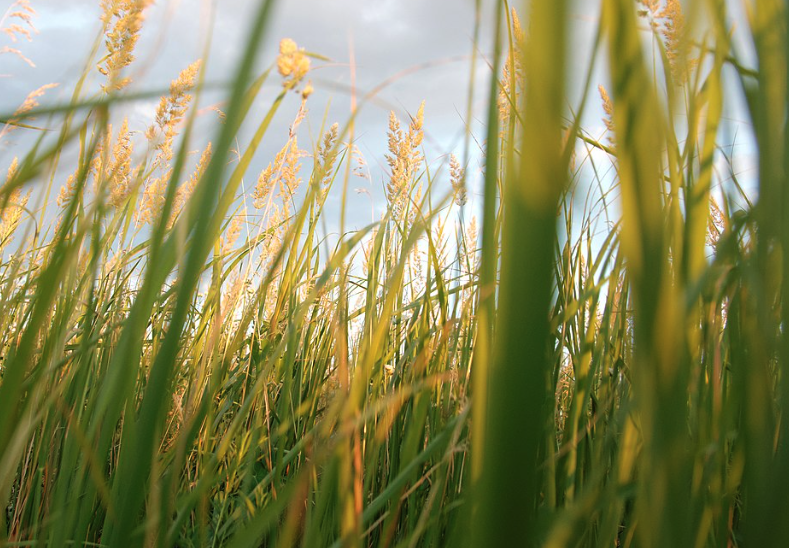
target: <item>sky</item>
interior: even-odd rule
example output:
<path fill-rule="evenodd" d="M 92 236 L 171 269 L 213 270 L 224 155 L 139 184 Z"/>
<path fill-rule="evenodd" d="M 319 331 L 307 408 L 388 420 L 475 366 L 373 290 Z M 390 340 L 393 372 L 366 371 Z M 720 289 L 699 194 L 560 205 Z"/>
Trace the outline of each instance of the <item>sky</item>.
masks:
<path fill-rule="evenodd" d="M 373 101 L 362 106 L 356 125 L 355 141 L 370 168 L 371 179 L 352 178 L 347 202 L 353 227 L 360 228 L 385 210 L 384 186 L 387 178 L 385 161 L 388 114 L 392 109 L 404 124 L 425 100 L 425 152 L 432 171 L 443 168 L 438 189 L 448 189 L 447 154 L 454 151 L 462 159 L 465 128 L 472 128 L 467 168 L 471 208 L 480 209 L 481 143 L 483 139 L 493 28 L 491 16 L 494 0 L 483 0 L 479 50 L 473 51 L 475 0 L 278 0 L 261 53 L 260 71 L 274 62 L 280 38 L 293 38 L 301 48 L 326 56 L 331 61 L 314 61 L 310 77 L 317 92 L 308 100 L 309 113 L 299 133 L 300 147 L 310 149 L 326 116 L 327 126 L 336 121 L 342 126 L 349 116 L 352 64 L 358 96 L 390 80 Z M 210 33 L 211 45 L 207 60 L 207 81 L 218 83 L 228 82 L 243 47 L 249 21 L 258 4 L 258 0 L 157 0 L 148 11 L 131 70 L 134 91 L 165 89 L 178 72 L 202 56 Z M 20 48 L 36 66 L 31 68 L 12 55 L 0 55 L 0 112 L 13 111 L 30 91 L 50 82 L 61 84 L 41 101 L 66 102 L 100 32 L 100 0 L 30 0 L 38 15 L 34 22 L 39 32 L 32 41 L 6 45 Z M 577 83 L 568 100 L 574 106 L 580 97 L 580 81 L 587 65 L 599 13 L 599 2 L 577 1 L 572 5 L 570 34 L 572 39 L 569 77 Z M 250 170 L 248 186 L 282 146 L 301 101 L 292 93 L 274 120 Z M 267 84 L 251 115 L 253 122 L 240 133 L 241 147 L 280 89 L 279 77 Z M 157 100 L 135 102 L 124 110 L 133 129 L 143 130 L 152 121 Z M 17 130 L 0 145 L 0 165 L 9 164 L 13 153 L 23 149 L 31 136 Z M 602 112 L 597 101 L 592 100 L 582 126 L 593 135 L 603 138 Z M 466 120 L 469 83 L 475 87 L 472 120 Z M 601 61 L 593 77 L 592 88 L 605 81 L 605 64 Z M 220 101 L 223 95 L 221 91 L 204 95 L 200 107 Z M 340 196 L 335 192 L 329 200 L 330 217 L 338 212 Z M 200 149 L 211 136 L 210 129 L 196 138 L 193 149 Z M 471 54 L 477 54 L 476 74 L 470 75 Z M 92 86 L 96 89 L 103 79 L 94 69 Z M 0 0 L 0 11 L 11 1 Z M 206 119 L 205 127 L 210 128 L 213 120 Z"/>
<path fill-rule="evenodd" d="M 358 219 L 370 220 L 371 197 L 378 216 L 382 208 L 388 112 L 392 109 L 405 124 L 424 99 L 427 156 L 437 168 L 451 151 L 461 154 L 466 115 L 475 15 L 474 0 L 442 0 L 427 2 L 420 0 L 279 0 L 261 52 L 261 70 L 274 61 L 280 38 L 292 38 L 299 46 L 331 59 L 327 61 L 314 60 L 310 77 L 316 90 L 308 102 L 309 113 L 298 138 L 303 149 L 316 139 L 325 114 L 328 124 L 347 121 L 350 113 L 351 59 L 355 69 L 355 84 L 359 97 L 389 79 L 393 80 L 370 103 L 362 105 L 356 126 L 356 142 L 370 167 L 371 181 L 351 180 L 351 188 L 365 187 L 365 194 L 351 193 L 349 207 L 365 211 Z M 252 0 L 157 0 L 149 10 L 130 73 L 135 90 L 165 89 L 180 70 L 202 56 L 210 30 L 213 37 L 207 61 L 207 81 L 227 82 L 242 50 L 249 20 L 259 2 Z M 33 89 L 52 82 L 61 84 L 41 101 L 66 102 L 100 31 L 100 0 L 30 0 L 38 15 L 34 21 L 38 31 L 31 42 L 15 43 L 36 66 L 31 68 L 11 55 L 0 55 L 1 112 L 13 111 Z M 299 98 L 293 93 L 275 118 L 250 173 L 263 168 L 287 139 L 287 129 L 299 107 Z M 484 112 L 489 72 L 485 59 L 491 43 L 491 25 L 486 17 L 481 26 L 481 50 L 477 61 L 475 115 Z M 157 100 L 138 102 L 128 109 L 131 126 L 142 130 L 152 120 Z M 14 149 L 24 148 L 26 135 L 16 132 L 0 146 L 0 162 L 9 163 Z M 264 89 L 257 107 L 260 117 L 278 92 L 281 81 L 277 75 Z M 205 95 L 202 106 L 221 99 L 222 92 Z M 472 120 L 473 131 L 479 136 L 484 132 L 481 124 Z M 94 70 L 94 87 L 103 78 Z M 483 1 L 485 11 L 490 12 L 490 0 Z"/>

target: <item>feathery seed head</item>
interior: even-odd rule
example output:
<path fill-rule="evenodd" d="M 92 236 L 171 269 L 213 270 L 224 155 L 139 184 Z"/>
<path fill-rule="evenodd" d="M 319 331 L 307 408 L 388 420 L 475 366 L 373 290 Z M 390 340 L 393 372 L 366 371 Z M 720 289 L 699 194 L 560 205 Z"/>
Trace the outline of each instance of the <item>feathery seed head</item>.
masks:
<path fill-rule="evenodd" d="M 6 15 L 0 18 L 0 33 L 4 33 L 10 38 L 11 42 L 16 43 L 21 36 L 26 39 L 31 42 L 33 33 L 39 33 L 33 22 L 33 17 L 37 15 L 35 10 L 31 7 L 28 0 L 17 0 L 6 10 Z M 0 54 L 9 53 L 14 55 L 31 67 L 35 67 L 35 64 L 28 58 L 19 49 L 7 46 L 0 47 Z"/>
<path fill-rule="evenodd" d="M 512 43 L 512 49 L 508 51 L 503 66 L 498 97 L 498 103 L 499 117 L 502 127 L 501 131 L 504 131 L 504 124 L 510 117 L 510 112 L 513 105 L 517 105 L 519 95 L 522 89 L 523 78 L 522 51 L 525 40 L 525 34 L 522 28 L 517 12 L 511 8 L 513 38 Z"/>
<path fill-rule="evenodd" d="M 321 179 L 319 184 L 326 185 L 330 182 L 332 169 L 337 156 L 337 152 L 335 145 L 338 138 L 338 132 L 339 126 L 335 122 L 324 135 L 323 140 L 319 147 L 317 162 L 315 173 L 319 175 Z"/>
<path fill-rule="evenodd" d="M 203 151 L 197 164 L 189 179 L 180 185 L 176 192 L 173 206 L 168 223 L 168 228 L 172 227 L 178 217 L 185 207 L 186 203 L 203 175 L 210 160 L 212 153 L 212 144 L 209 142 Z"/>
<path fill-rule="evenodd" d="M 467 195 L 465 185 L 465 171 L 454 154 L 450 154 L 450 180 L 453 190 L 454 200 L 457 205 L 462 207 L 467 201 Z"/>
<path fill-rule="evenodd" d="M 18 157 L 14 157 L 7 171 L 7 175 L 6 184 L 11 184 L 18 170 Z"/>
<path fill-rule="evenodd" d="M 665 7 L 658 16 L 663 19 L 663 29 L 662 33 L 665 40 L 666 48 L 666 53 L 672 74 L 678 84 L 683 84 L 687 81 L 689 68 L 686 56 L 686 34 L 687 30 L 684 16 L 681 4 L 679 0 L 667 0 Z"/>
<path fill-rule="evenodd" d="M 32 41 L 32 34 L 39 32 L 31 19 L 38 14 L 30 4 L 29 0 L 16 0 L 9 7 L 4 17 L 0 20 L 0 24 L 7 23 L 7 25 L 0 28 L 0 32 L 4 33 L 10 38 L 12 42 L 17 42 L 19 37 L 23 37 L 29 41 Z"/>
<path fill-rule="evenodd" d="M 39 105 L 39 103 L 37 99 L 44 95 L 47 90 L 57 87 L 59 84 L 55 83 L 51 83 L 42 86 L 28 94 L 22 105 L 16 110 L 15 115 L 19 115 L 27 113 Z"/>
<path fill-rule="evenodd" d="M 173 172 L 169 169 L 167 172 L 149 182 L 143 193 L 137 219 L 138 224 L 148 224 L 153 226 L 158 221 L 165 203 L 165 197 L 167 185 Z M 168 220 L 168 228 L 171 226 Z"/>
<path fill-rule="evenodd" d="M 424 110 L 425 102 L 422 101 L 416 115 L 412 120 L 409 127 L 409 131 L 411 144 L 414 149 L 420 146 L 422 142 L 424 134 L 423 128 L 424 122 Z"/>
<path fill-rule="evenodd" d="M 60 207 L 64 207 L 74 198 L 76 189 L 76 177 L 77 173 L 76 172 L 69 175 L 64 185 L 60 189 L 56 202 Z"/>
<path fill-rule="evenodd" d="M 306 151 L 298 149 L 297 137 L 293 135 L 275 157 L 273 164 L 271 162 L 260 174 L 253 195 L 255 208 L 261 209 L 265 207 L 269 200 L 270 194 L 276 184 L 279 191 L 276 197 L 284 199 L 286 210 L 288 206 L 288 201 L 291 200 L 301 182 L 298 176 L 301 166 L 299 159 L 307 155 Z"/>
<path fill-rule="evenodd" d="M 274 170 L 270 162 L 268 165 L 259 175 L 257 183 L 253 192 L 254 206 L 259 209 L 264 208 L 266 204 L 274 182 L 273 176 Z"/>
<path fill-rule="evenodd" d="M 172 143 L 178 132 L 178 126 L 183 119 L 192 97 L 189 93 L 194 86 L 197 75 L 201 65 L 201 60 L 197 60 L 181 72 L 177 78 L 171 82 L 169 96 L 161 98 L 156 112 L 155 123 L 146 130 L 146 137 L 152 141 L 156 139 L 158 134 L 161 135 L 161 141 L 155 145 L 158 151 L 157 164 L 167 164 L 172 158 Z"/>
<path fill-rule="evenodd" d="M 137 42 L 144 18 L 144 12 L 153 0 L 102 0 L 102 20 L 105 30 L 105 44 L 108 52 L 97 67 L 100 73 L 107 76 L 107 83 L 101 87 L 105 92 L 118 91 L 130 84 L 130 78 L 121 76 L 121 72 L 135 60 L 133 52 Z"/>
<path fill-rule="evenodd" d="M 0 253 L 20 224 L 21 218 L 30 196 L 30 192 L 23 195 L 21 189 L 17 188 L 12 191 L 0 213 Z M 11 174 L 7 180 L 6 184 L 12 181 L 12 167 L 15 172 L 17 162 L 16 157 L 9 170 L 9 174 Z"/>
<path fill-rule="evenodd" d="M 613 145 L 615 139 L 613 117 L 613 104 L 606 90 L 603 85 L 599 85 L 598 89 L 602 102 L 603 109 L 605 113 L 603 120 L 602 120 L 609 133 L 608 139 Z"/>
<path fill-rule="evenodd" d="M 516 42 L 516 47 L 519 48 L 525 43 L 525 34 L 523 30 L 517 13 L 514 7 L 511 10 L 512 23 L 513 31 L 513 35 Z"/>
<path fill-rule="evenodd" d="M 359 148 L 355 145 L 351 145 L 351 153 L 356 162 L 356 164 L 353 169 L 354 175 L 360 178 L 371 180 L 369 173 L 369 171 L 365 171 L 367 164 L 362 153 Z"/>
<path fill-rule="evenodd" d="M 279 55 L 277 59 L 277 67 L 280 74 L 284 77 L 283 86 L 288 89 L 292 89 L 300 82 L 310 69 L 310 60 L 305 54 L 303 48 L 299 49 L 295 42 L 292 39 L 286 38 L 281 40 L 279 48 Z"/>
<path fill-rule="evenodd" d="M 241 215 L 236 214 L 232 218 L 224 235 L 221 241 L 221 254 L 224 255 L 232 251 L 241 231 L 243 219 Z"/>
<path fill-rule="evenodd" d="M 30 121 L 36 119 L 31 116 L 25 116 L 31 111 L 39 105 L 38 99 L 45 94 L 47 90 L 57 87 L 59 84 L 55 83 L 51 83 L 42 86 L 28 94 L 22 104 L 19 106 L 0 132 L 1 137 L 11 132 L 22 119 L 26 119 Z"/>
<path fill-rule="evenodd" d="M 132 170 L 131 167 L 131 158 L 133 151 L 133 147 L 131 139 L 131 134 L 128 127 L 128 119 L 125 118 L 118 133 L 116 142 L 113 148 L 113 158 L 110 170 L 110 194 L 109 203 L 114 207 L 119 207 L 126 199 L 131 189 Z"/>
<path fill-rule="evenodd" d="M 294 135 L 288 148 L 279 178 L 280 188 L 279 197 L 287 201 L 292 199 L 301 183 L 301 179 L 298 176 L 301 166 L 299 159 L 307 155 L 306 151 L 298 149 L 297 137 Z"/>
<path fill-rule="evenodd" d="M 0 251 L 1 251 L 16 229 L 21 219 L 25 207 L 29 199 L 30 193 L 22 195 L 21 189 L 16 188 L 8 195 L 7 199 L 0 203 Z M 18 158 L 15 156 L 12 162 L 8 169 L 6 181 L 4 185 L 6 187 L 13 185 L 18 171 Z"/>
<path fill-rule="evenodd" d="M 406 203 L 407 196 L 409 192 L 421 165 L 423 158 L 419 150 L 424 134 L 423 128 L 424 120 L 424 102 L 422 102 L 416 114 L 412 119 L 407 132 L 404 133 L 394 112 L 390 112 L 389 122 L 388 143 L 389 153 L 385 156 L 390 169 L 390 180 L 387 184 L 387 197 L 398 218 L 402 218 Z"/>

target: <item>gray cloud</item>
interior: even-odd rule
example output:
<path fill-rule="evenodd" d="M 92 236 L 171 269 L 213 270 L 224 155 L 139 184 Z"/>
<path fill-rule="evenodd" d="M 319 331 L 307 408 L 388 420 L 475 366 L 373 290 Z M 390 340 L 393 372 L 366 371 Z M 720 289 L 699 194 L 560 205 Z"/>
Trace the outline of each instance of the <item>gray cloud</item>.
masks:
<path fill-rule="evenodd" d="M 440 161 L 448 151 L 461 152 L 466 109 L 474 17 L 474 0 L 279 0 L 261 54 L 261 69 L 274 61 L 279 39 L 290 36 L 302 47 L 330 58 L 331 62 L 315 62 L 311 76 L 317 92 L 310 100 L 310 115 L 303 128 L 302 147 L 317 136 L 325 108 L 328 123 L 346 121 L 350 113 L 351 54 L 355 63 L 356 85 L 360 95 L 396 75 L 411 70 L 383 88 L 374 101 L 363 106 L 356 123 L 357 142 L 372 169 L 373 184 L 352 180 L 351 186 L 366 186 L 380 209 L 383 205 L 382 182 L 385 178 L 386 127 L 390 108 L 404 121 L 425 100 L 427 159 Z M 251 17 L 259 3 L 255 0 L 160 0 L 151 7 L 141 35 L 131 73 L 136 90 L 165 89 L 180 70 L 202 55 L 210 28 L 213 33 L 207 68 L 208 81 L 228 82 L 243 47 Z M 40 32 L 31 43 L 21 44 L 25 52 L 38 66 L 34 69 L 0 56 L 0 72 L 15 75 L 2 81 L 4 91 L 0 100 L 0 112 L 12 111 L 29 91 L 52 81 L 63 84 L 49 96 L 66 102 L 93 46 L 100 39 L 99 0 L 32 0 L 40 16 L 35 20 Z M 483 119 L 490 73 L 484 57 L 491 49 L 492 25 L 489 17 L 494 0 L 484 0 L 479 59 L 473 80 L 476 86 L 474 118 Z M 249 174 L 263 167 L 282 145 L 299 102 L 293 95 L 280 111 Z M 578 22 L 573 32 L 581 42 L 592 35 L 597 10 L 580 1 Z M 150 121 L 157 101 L 146 101 L 124 109 L 139 131 Z M 278 90 L 279 79 L 273 77 L 252 113 L 251 127 L 262 116 Z M 352 194 L 348 206 L 369 211 L 369 197 Z M 217 92 L 204 95 L 201 106 L 221 100 L 224 94 Z M 479 122 L 471 125 L 480 142 L 485 131 Z M 2 144 L 0 159 L 5 163 L 11 143 Z M 93 69 L 92 89 L 96 89 L 102 77 Z M 240 137 L 242 147 L 250 128 L 245 128 Z M 209 139 L 210 129 L 201 135 L 202 140 Z M 426 63 L 430 68 L 412 70 Z M 472 175 L 478 162 L 469 166 Z M 13 137 L 24 143 L 23 135 Z"/>
<path fill-rule="evenodd" d="M 350 63 L 352 47 L 359 95 L 370 90 L 388 78 L 423 63 L 434 63 L 434 67 L 404 75 L 382 90 L 375 101 L 363 107 L 356 124 L 358 142 L 372 168 L 374 184 L 369 190 L 380 206 L 382 198 L 379 186 L 385 175 L 380 168 L 385 150 L 388 109 L 393 108 L 404 121 L 425 99 L 428 158 L 440 157 L 458 144 L 465 114 L 474 18 L 473 0 L 443 0 L 427 2 L 419 0 L 281 0 L 276 6 L 262 53 L 261 68 L 274 60 L 279 39 L 289 37 L 308 50 L 332 59 L 329 63 L 315 62 L 313 76 L 316 92 L 310 102 L 312 111 L 306 128 L 315 140 L 326 105 L 331 104 L 327 123 L 347 121 L 350 111 Z M 209 81 L 227 82 L 245 41 L 249 19 L 259 3 L 251 0 L 173 0 L 157 2 L 149 11 L 136 52 L 137 60 L 131 71 L 135 89 L 164 89 L 182 68 L 202 56 L 209 27 L 213 29 L 212 44 L 207 66 Z M 0 73 L 10 72 L 15 76 L 2 82 L 6 91 L 0 101 L 0 111 L 13 110 L 29 91 L 52 81 L 62 84 L 50 98 L 66 102 L 91 49 L 100 37 L 99 0 L 34 0 L 40 34 L 22 47 L 37 66 L 35 70 L 2 58 Z M 299 102 L 294 96 L 283 108 L 264 143 L 255 169 L 262 167 L 280 147 Z M 125 109 L 140 130 L 149 121 L 157 102 L 151 101 Z M 278 81 L 267 87 L 253 115 L 261 115 L 276 93 Z M 352 195 L 350 206 L 369 209 L 369 198 Z M 485 63 L 479 62 L 478 79 L 481 85 L 488 77 Z M 204 105 L 221 98 L 221 92 L 205 95 Z M 94 69 L 92 85 L 95 90 L 102 78 Z M 490 34 L 487 26 L 483 33 L 484 44 L 489 44 Z M 484 85 L 479 86 L 478 101 L 484 101 Z M 359 180 L 351 185 L 364 186 Z"/>

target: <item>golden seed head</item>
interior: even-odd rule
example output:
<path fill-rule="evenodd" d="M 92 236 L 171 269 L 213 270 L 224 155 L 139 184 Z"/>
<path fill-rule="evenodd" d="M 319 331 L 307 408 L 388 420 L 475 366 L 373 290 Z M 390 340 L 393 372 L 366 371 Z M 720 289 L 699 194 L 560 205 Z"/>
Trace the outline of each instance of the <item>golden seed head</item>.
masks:
<path fill-rule="evenodd" d="M 157 108 L 154 125 L 150 126 L 146 132 L 147 138 L 153 142 L 159 135 L 161 139 L 155 146 L 158 152 L 157 163 L 166 165 L 172 158 L 172 143 L 178 132 L 178 127 L 185 115 L 192 97 L 189 92 L 194 87 L 196 78 L 201 65 L 201 60 L 197 60 L 181 72 L 177 78 L 171 82 L 169 96 L 162 97 Z"/>
<path fill-rule="evenodd" d="M 409 129 L 412 148 L 416 148 L 420 146 L 422 142 L 424 134 L 423 128 L 424 122 L 424 112 L 425 102 L 422 101 L 416 115 L 412 120 Z"/>
<path fill-rule="evenodd" d="M 603 122 L 610 134 L 608 135 L 609 142 L 614 143 L 614 130 L 613 115 L 614 111 L 612 102 L 604 86 L 600 85 L 599 84 L 598 89 L 602 102 L 603 109 L 605 113 L 605 117 L 603 118 Z"/>
<path fill-rule="evenodd" d="M 681 4 L 679 0 L 667 0 L 665 7 L 657 16 L 663 20 L 663 29 L 662 34 L 665 40 L 666 48 L 666 53 L 672 74 L 675 80 L 678 84 L 684 84 L 687 80 L 689 67 L 686 57 L 686 34 L 687 30 Z"/>
<path fill-rule="evenodd" d="M 262 209 L 266 204 L 274 183 L 273 176 L 273 170 L 272 165 L 270 162 L 268 165 L 259 175 L 257 183 L 253 192 L 254 206 L 259 209 Z"/>
<path fill-rule="evenodd" d="M 18 170 L 18 157 L 14 157 L 7 171 L 7 175 L 6 184 L 11 184 Z"/>
<path fill-rule="evenodd" d="M 295 54 L 298 50 L 297 44 L 291 38 L 285 38 L 280 41 L 279 50 L 281 55 L 286 56 Z"/>
<path fill-rule="evenodd" d="M 97 67 L 100 73 L 107 76 L 107 84 L 101 86 L 105 92 L 118 91 L 130 84 L 130 78 L 120 76 L 123 69 L 131 64 L 135 58 L 133 52 L 137 42 L 144 18 L 144 12 L 153 0 L 102 0 L 102 20 L 105 30 L 105 44 L 107 48 L 107 53 Z"/>
<path fill-rule="evenodd" d="M 398 218 L 402 219 L 406 204 L 407 196 L 409 192 L 421 165 L 423 158 L 419 150 L 424 134 L 423 128 L 424 120 L 424 102 L 422 102 L 416 114 L 412 119 L 407 132 L 403 133 L 400 124 L 394 112 L 390 112 L 389 122 L 388 143 L 389 153 L 385 156 L 390 169 L 390 180 L 387 184 L 387 197 Z"/>
<path fill-rule="evenodd" d="M 113 207 L 117 207 L 121 206 L 128 196 L 131 189 L 132 170 L 131 167 L 131 158 L 133 151 L 133 147 L 131 139 L 131 134 L 128 127 L 128 119 L 124 118 L 113 150 L 113 159 L 109 170 L 110 190 L 110 195 L 109 202 Z"/>
<path fill-rule="evenodd" d="M 338 132 L 339 126 L 335 122 L 324 135 L 322 144 L 319 145 L 318 156 L 315 169 L 315 173 L 319 175 L 321 185 L 327 185 L 331 180 L 331 173 L 337 156 L 337 152 L 335 145 L 338 138 Z"/>
<path fill-rule="evenodd" d="M 255 208 L 261 209 L 267 206 L 272 189 L 277 185 L 279 191 L 277 197 L 285 200 L 285 209 L 300 185 L 301 180 L 298 176 L 301 166 L 299 159 L 305 156 L 306 152 L 299 149 L 296 136 L 294 134 L 277 154 L 272 166 L 271 162 L 260 174 L 253 195 Z"/>
<path fill-rule="evenodd" d="M 477 242 L 478 235 L 477 222 L 476 216 L 472 216 L 470 221 L 466 232 L 467 244 L 468 249 L 472 252 L 476 250 Z"/>
<path fill-rule="evenodd" d="M 284 161 L 279 178 L 280 186 L 280 190 L 279 197 L 287 201 L 292 199 L 301 183 L 301 179 L 298 176 L 301 166 L 299 159 L 305 156 L 306 152 L 298 148 L 297 137 L 293 136 Z"/>
<path fill-rule="evenodd" d="M 305 54 L 303 48 L 299 49 L 296 44 L 292 39 L 286 38 L 280 41 L 279 51 L 280 53 L 277 59 L 277 67 L 279 72 L 285 79 L 282 85 L 289 89 L 296 86 L 307 73 L 310 69 L 310 60 Z"/>
<path fill-rule="evenodd" d="M 8 195 L 7 199 L 0 203 L 0 252 L 12 235 L 18 226 L 25 208 L 29 199 L 30 193 L 22 195 L 21 189 L 16 188 Z M 18 158 L 14 157 L 12 162 L 7 171 L 7 178 L 4 186 L 13 185 L 18 171 Z"/>
<path fill-rule="evenodd" d="M 171 177 L 172 171 L 168 170 L 167 172 L 149 182 L 144 191 L 138 212 L 137 221 L 140 224 L 146 224 L 153 225 L 158 221 L 165 203 L 165 196 L 168 183 Z"/>
<path fill-rule="evenodd" d="M 454 154 L 450 154 L 450 180 L 453 190 L 454 200 L 457 205 L 462 207 L 467 201 L 467 196 L 465 184 L 465 169 L 460 164 L 457 158 Z"/>
<path fill-rule="evenodd" d="M 709 208 L 709 214 L 706 238 L 706 244 L 715 249 L 721 236 L 724 232 L 726 227 L 726 217 L 714 197 L 710 195 Z"/>
<path fill-rule="evenodd" d="M 56 201 L 59 207 L 64 207 L 74 198 L 76 189 L 76 172 L 69 175 L 64 185 L 60 189 L 58 197 Z"/>
<path fill-rule="evenodd" d="M 168 228 L 173 226 L 177 218 L 181 213 L 185 207 L 186 203 L 193 193 L 195 188 L 205 172 L 207 166 L 210 161 L 212 153 L 212 146 L 210 141 L 203 151 L 194 170 L 187 181 L 181 184 L 177 190 L 173 206 L 168 223 Z"/>
<path fill-rule="evenodd" d="M 8 36 L 12 42 L 16 43 L 21 36 L 28 41 L 32 41 L 32 34 L 39 32 L 31 19 L 38 14 L 32 7 L 28 0 L 16 0 L 8 9 L 3 19 L 8 22 L 7 26 L 0 28 L 0 31 Z M 11 48 L 4 49 L 0 52 L 7 52 Z"/>
<path fill-rule="evenodd" d="M 513 35 L 516 42 L 516 47 L 520 47 L 525 41 L 525 34 L 523 30 L 518 16 L 516 11 L 514 7 L 511 10 L 512 23 L 513 31 Z"/>
<path fill-rule="evenodd" d="M 49 90 L 58 86 L 59 84 L 55 83 L 51 83 L 42 86 L 28 94 L 22 104 L 16 110 L 3 131 L 6 133 L 10 132 L 15 126 L 19 122 L 24 118 L 31 121 L 36 118 L 26 115 L 39 105 L 38 99 L 44 95 Z"/>
<path fill-rule="evenodd" d="M 360 178 L 371 180 L 370 174 L 368 170 L 366 172 L 367 164 L 361 151 L 356 145 L 351 145 L 351 152 L 352 156 L 355 160 L 356 165 L 354 166 L 353 171 L 354 175 Z"/>
<path fill-rule="evenodd" d="M 221 241 L 221 254 L 224 255 L 231 252 L 241 232 L 242 224 L 243 219 L 241 215 L 236 214 L 232 218 Z"/>

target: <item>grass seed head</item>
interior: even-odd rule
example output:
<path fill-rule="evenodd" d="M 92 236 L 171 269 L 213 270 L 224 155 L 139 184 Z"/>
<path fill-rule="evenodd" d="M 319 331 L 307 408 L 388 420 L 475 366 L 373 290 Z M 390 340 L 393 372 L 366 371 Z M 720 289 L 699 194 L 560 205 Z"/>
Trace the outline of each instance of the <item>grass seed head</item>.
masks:
<path fill-rule="evenodd" d="M 119 207 L 124 203 L 130 192 L 132 175 L 131 158 L 133 151 L 133 145 L 131 139 L 131 134 L 128 127 L 128 119 L 124 118 L 113 149 L 113 159 L 110 171 L 110 194 L 109 203 L 114 207 Z"/>
<path fill-rule="evenodd" d="M 294 88 L 310 70 L 310 60 L 305 54 L 303 49 L 298 48 L 297 44 L 292 39 L 286 38 L 281 40 L 279 47 L 279 55 L 277 59 L 277 67 L 280 74 L 284 79 L 283 86 L 289 89 Z"/>
<path fill-rule="evenodd" d="M 0 20 L 0 33 L 6 34 L 12 42 L 16 43 L 20 37 L 32 42 L 32 34 L 38 34 L 38 30 L 33 23 L 33 19 L 37 14 L 35 10 L 30 4 L 29 0 L 16 0 L 8 9 L 5 16 Z"/>
<path fill-rule="evenodd" d="M 212 144 L 209 142 L 203 151 L 197 164 L 189 179 L 180 185 L 176 193 L 172 212 L 167 226 L 172 227 L 178 217 L 184 209 L 188 200 L 204 173 L 210 160 L 212 153 Z"/>
<path fill-rule="evenodd" d="M 149 140 L 154 141 L 158 154 L 157 161 L 161 164 L 168 164 L 172 159 L 172 144 L 178 133 L 178 127 L 184 117 L 192 97 L 189 92 L 193 89 L 197 75 L 202 62 L 198 60 L 182 71 L 177 78 L 171 82 L 169 95 L 161 98 L 156 112 L 154 125 L 150 126 L 146 133 Z"/>
<path fill-rule="evenodd" d="M 467 194 L 465 184 L 465 169 L 460 164 L 457 158 L 454 154 L 450 154 L 450 180 L 453 190 L 455 204 L 462 207 L 467 201 Z"/>
<path fill-rule="evenodd" d="M 0 253 L 17 228 L 21 220 L 25 208 L 31 193 L 23 194 L 20 188 L 15 188 L 4 202 L 0 212 Z M 15 157 L 8 169 L 5 186 L 13 185 L 18 169 L 18 159 Z"/>
<path fill-rule="evenodd" d="M 149 181 L 143 193 L 136 221 L 140 224 L 148 224 L 152 226 L 158 221 L 165 203 L 165 197 L 167 186 L 171 176 L 172 171 L 168 169 L 164 174 Z M 169 222 L 167 226 L 171 226 Z"/>
<path fill-rule="evenodd" d="M 316 169 L 316 174 L 321 175 L 321 180 L 317 183 L 325 187 L 331 180 L 333 167 L 337 156 L 337 151 L 335 147 L 338 137 L 339 126 L 335 122 L 324 135 L 323 140 L 319 147 Z"/>
<path fill-rule="evenodd" d="M 390 179 L 387 185 L 387 197 L 398 218 L 402 218 L 408 194 L 421 165 L 423 158 L 419 149 L 424 136 L 424 100 L 411 121 L 407 132 L 404 133 L 394 112 L 390 112 L 388 138 L 388 145 L 389 153 L 385 156 L 390 169 Z"/>
<path fill-rule="evenodd" d="M 105 44 L 108 52 L 97 67 L 100 73 L 107 77 L 107 83 L 101 87 L 107 93 L 120 90 L 127 86 L 132 80 L 128 77 L 122 77 L 121 72 L 134 61 L 134 49 L 138 40 L 144 18 L 144 11 L 151 4 L 153 0 L 102 0 L 102 20 L 105 30 Z"/>
<path fill-rule="evenodd" d="M 613 145 L 615 140 L 615 129 L 613 121 L 613 115 L 614 111 L 612 102 L 604 86 L 599 84 L 598 89 L 602 101 L 602 105 L 605 115 L 602 120 L 609 133 L 608 139 Z"/>

